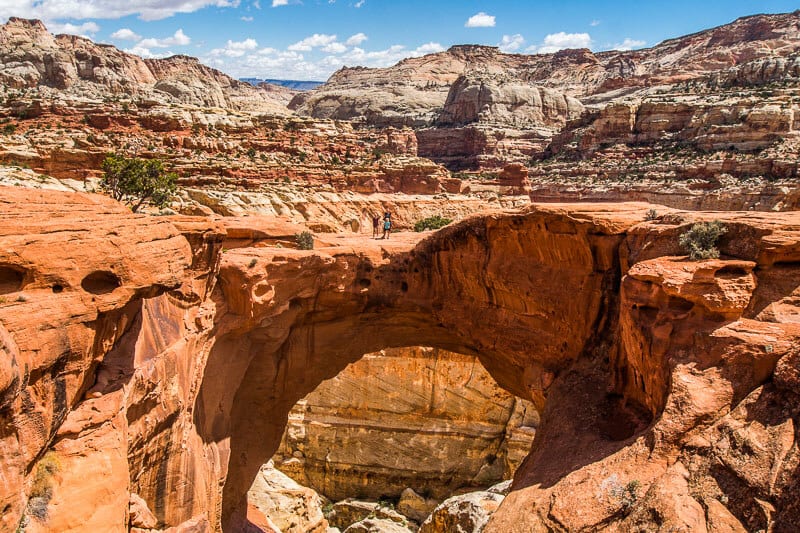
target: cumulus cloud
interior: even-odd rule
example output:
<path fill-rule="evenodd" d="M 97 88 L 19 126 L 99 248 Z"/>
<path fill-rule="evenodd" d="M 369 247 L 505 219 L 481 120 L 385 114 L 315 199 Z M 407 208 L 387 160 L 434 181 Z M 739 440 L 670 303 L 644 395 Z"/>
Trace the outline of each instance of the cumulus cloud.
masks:
<path fill-rule="evenodd" d="M 272 0 L 272 6 L 273 8 L 276 7 L 288 5 L 288 0 Z"/>
<path fill-rule="evenodd" d="M 143 38 L 137 34 L 129 28 L 121 28 L 110 35 L 110 38 L 120 40 L 124 40 L 136 42 L 141 40 Z"/>
<path fill-rule="evenodd" d="M 56 34 L 61 33 L 65 34 L 78 35 L 85 37 L 88 37 L 98 32 L 100 28 L 97 23 L 89 21 L 78 25 L 67 23 L 48 22 L 46 25 L 51 32 Z"/>
<path fill-rule="evenodd" d="M 510 35 L 504 35 L 501 41 L 498 45 L 503 52 L 508 53 L 514 52 L 520 49 L 525 43 L 524 37 L 520 34 Z"/>
<path fill-rule="evenodd" d="M 567 33 L 562 31 L 557 33 L 547 35 L 543 40 L 542 44 L 529 47 L 526 51 L 543 54 L 552 53 L 565 49 L 590 48 L 592 44 L 591 36 L 587 33 Z"/>
<path fill-rule="evenodd" d="M 258 48 L 258 44 L 256 40 L 252 38 L 248 38 L 242 41 L 236 41 L 228 40 L 225 46 L 226 47 L 213 49 L 208 54 L 213 57 L 218 57 L 222 56 L 232 58 L 241 57 L 245 55 L 245 54 Z"/>
<path fill-rule="evenodd" d="M 126 0 L 99 0 L 87 1 L 63 0 L 0 0 L 0 18 L 15 16 L 30 18 L 37 18 L 48 21 L 67 19 L 116 19 L 131 15 L 138 15 L 141 20 L 157 20 L 170 17 L 177 13 L 190 13 L 208 7 L 237 7 L 240 0 L 168 0 L 141 2 Z"/>
<path fill-rule="evenodd" d="M 345 44 L 348 46 L 358 46 L 369 39 L 367 35 L 363 33 L 358 33 L 353 35 L 346 40 Z"/>
<path fill-rule="evenodd" d="M 496 17 L 488 14 L 484 12 L 480 12 L 475 15 L 469 18 L 465 24 L 465 27 L 469 28 L 490 27 L 495 27 L 496 23 Z"/>
<path fill-rule="evenodd" d="M 314 34 L 306 38 L 289 46 L 287 50 L 294 51 L 311 51 L 312 49 L 326 46 L 336 41 L 337 37 L 336 35 L 321 34 Z"/>
<path fill-rule="evenodd" d="M 172 46 L 185 46 L 191 43 L 191 38 L 184 33 L 182 29 L 178 29 L 172 36 L 163 39 L 153 38 L 140 39 L 138 46 L 146 48 L 166 48 Z"/>
<path fill-rule="evenodd" d="M 208 64 L 222 70 L 235 77 L 248 77 L 252 76 L 266 78 L 325 80 L 335 71 L 345 66 L 387 67 L 403 59 L 443 51 L 444 47 L 440 43 L 430 42 L 411 49 L 403 45 L 397 44 L 381 50 L 366 50 L 358 46 L 347 48 L 341 53 L 325 52 L 325 48 L 332 50 L 341 50 L 341 44 L 334 40 L 324 45 L 316 47 L 311 51 L 312 57 L 307 57 L 299 50 L 279 50 L 269 47 L 250 50 L 245 52 L 229 43 L 225 48 L 213 50 L 202 60 Z M 328 54 L 318 58 L 319 51 Z M 323 40 L 317 39 L 315 43 Z"/>
<path fill-rule="evenodd" d="M 617 43 L 612 46 L 612 49 L 620 51 L 627 51 L 643 47 L 648 43 L 643 40 L 638 40 L 630 38 L 625 38 L 622 43 Z"/>

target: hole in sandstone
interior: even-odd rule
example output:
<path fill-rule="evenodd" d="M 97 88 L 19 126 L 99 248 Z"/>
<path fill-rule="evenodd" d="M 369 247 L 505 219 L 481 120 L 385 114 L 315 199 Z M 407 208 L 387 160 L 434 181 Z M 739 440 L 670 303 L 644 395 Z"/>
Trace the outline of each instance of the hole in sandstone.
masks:
<path fill-rule="evenodd" d="M 361 286 L 363 288 L 367 288 L 371 286 L 371 282 L 369 279 L 363 278 L 359 280 L 359 286 Z"/>
<path fill-rule="evenodd" d="M 107 271 L 95 271 L 86 276 L 81 283 L 81 287 L 87 292 L 94 294 L 105 294 L 113 292 L 116 289 L 121 286 L 121 281 L 118 276 L 111 272 Z"/>
<path fill-rule="evenodd" d="M 748 275 L 749 273 L 746 269 L 739 267 L 729 265 L 722 268 L 715 272 L 715 277 L 725 279 L 733 279 L 743 277 Z"/>
<path fill-rule="evenodd" d="M 408 283 L 404 281 L 401 284 L 401 291 L 405 293 L 406 292 L 408 292 L 409 288 Z"/>
<path fill-rule="evenodd" d="M 24 268 L 12 265 L 0 265 L 0 294 L 6 294 L 19 291 L 23 288 L 27 271 Z"/>
<path fill-rule="evenodd" d="M 437 505 L 452 495 L 483 490 L 511 477 L 529 451 L 540 419 L 533 405 L 501 389 L 475 357 L 433 348 L 414 347 L 388 349 L 366 355 L 329 380 L 325 381 L 292 408 L 278 451 L 259 472 L 248 494 L 249 507 L 258 509 L 281 530 L 311 531 L 316 529 L 309 517 L 324 516 L 341 531 L 368 516 L 419 525 Z M 323 506 L 317 494 L 331 501 Z"/>
<path fill-rule="evenodd" d="M 52 292 L 57 294 L 63 292 L 64 288 L 61 284 L 54 284 L 52 287 Z"/>

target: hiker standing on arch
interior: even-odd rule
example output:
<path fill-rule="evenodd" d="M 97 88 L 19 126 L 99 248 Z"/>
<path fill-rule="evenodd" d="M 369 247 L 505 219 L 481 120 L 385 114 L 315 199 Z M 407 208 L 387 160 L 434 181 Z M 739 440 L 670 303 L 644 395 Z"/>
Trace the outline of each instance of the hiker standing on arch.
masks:
<path fill-rule="evenodd" d="M 390 212 L 386 211 L 384 214 L 383 230 L 383 234 L 382 239 L 389 239 L 390 234 L 392 225 Z"/>
<path fill-rule="evenodd" d="M 373 229 L 373 233 L 372 238 L 377 239 L 380 233 L 380 216 L 376 214 L 373 214 L 372 219 Z"/>

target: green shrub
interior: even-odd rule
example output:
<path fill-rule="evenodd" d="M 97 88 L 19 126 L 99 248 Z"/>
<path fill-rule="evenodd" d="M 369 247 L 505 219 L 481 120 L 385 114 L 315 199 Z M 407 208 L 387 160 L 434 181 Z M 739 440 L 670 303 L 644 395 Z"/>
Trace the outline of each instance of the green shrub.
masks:
<path fill-rule="evenodd" d="M 295 238 L 297 245 L 300 250 L 314 250 L 314 241 L 313 234 L 308 231 L 303 231 L 303 232 L 296 234 Z"/>
<path fill-rule="evenodd" d="M 175 192 L 177 175 L 164 169 L 163 162 L 157 159 L 148 160 L 116 154 L 107 156 L 103 162 L 104 177 L 101 182 L 101 188 L 117 200 L 126 203 L 135 213 L 144 203 L 149 203 L 159 207 L 164 207 Z"/>
<path fill-rule="evenodd" d="M 728 231 L 719 220 L 718 221 L 702 222 L 694 224 L 691 229 L 681 235 L 679 239 L 679 243 L 688 253 L 691 260 L 700 260 L 718 258 L 720 254 L 717 245 L 719 238 Z"/>
<path fill-rule="evenodd" d="M 7 135 L 11 135 L 15 133 L 17 128 L 18 127 L 14 124 L 9 124 L 11 123 L 7 124 L 3 127 L 3 133 Z"/>
<path fill-rule="evenodd" d="M 434 230 L 439 229 L 451 223 L 452 223 L 452 219 L 444 218 L 438 215 L 430 217 L 417 221 L 414 226 L 414 230 L 417 232 L 420 232 L 428 230 Z"/>
<path fill-rule="evenodd" d="M 654 209 L 649 209 L 645 216 L 645 220 L 648 221 L 653 221 L 657 220 L 659 216 L 657 211 Z"/>
<path fill-rule="evenodd" d="M 52 451 L 48 451 L 37 464 L 33 482 L 29 496 L 27 508 L 27 514 L 44 521 L 47 517 L 47 508 L 53 494 L 53 477 L 60 469 L 60 463 L 57 454 Z"/>

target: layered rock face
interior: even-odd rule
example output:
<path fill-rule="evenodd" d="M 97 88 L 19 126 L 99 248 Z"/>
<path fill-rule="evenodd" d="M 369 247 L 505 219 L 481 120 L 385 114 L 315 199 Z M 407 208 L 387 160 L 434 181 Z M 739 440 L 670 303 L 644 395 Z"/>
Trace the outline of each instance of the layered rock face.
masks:
<path fill-rule="evenodd" d="M 429 348 L 389 349 L 365 356 L 331 380 L 325 382 L 292 409 L 281 447 L 273 458 L 277 467 L 304 485 L 313 488 L 334 502 L 348 498 L 399 498 L 406 488 L 441 500 L 464 487 L 490 485 L 511 476 L 530 447 L 539 418 L 532 406 L 500 389 L 475 358 Z"/>
<path fill-rule="evenodd" d="M 144 60 L 137 56 L 123 52 L 112 46 L 96 44 L 85 38 L 69 35 L 51 35 L 41 21 L 11 17 L 8 22 L 0 27 L 0 79 L 4 86 L 16 89 L 25 89 L 43 86 L 84 96 L 109 94 L 210 107 L 221 107 L 233 109 L 259 109 L 280 112 L 294 93 L 278 88 L 257 88 L 201 64 L 194 58 L 183 56 Z"/>
<path fill-rule="evenodd" d="M 664 42 L 650 49 L 620 52 L 612 51 L 595 54 L 588 50 L 566 50 L 550 54 L 537 55 L 503 54 L 496 47 L 456 46 L 445 52 L 405 60 L 393 67 L 383 69 L 345 68 L 333 75 L 325 85 L 308 94 L 297 96 L 290 106 L 301 113 L 317 117 L 363 119 L 374 125 L 397 124 L 420 126 L 430 124 L 444 104 L 450 87 L 463 75 L 479 72 L 497 75 L 513 72 L 517 80 L 550 88 L 574 97 L 613 98 L 619 88 L 654 86 L 701 78 L 754 60 L 790 56 L 798 51 L 798 13 L 745 17 L 727 25 Z"/>
<path fill-rule="evenodd" d="M 800 242 L 797 215 L 670 213 L 644 223 L 649 205 L 539 206 L 527 211 L 478 217 L 445 229 L 418 243 L 418 235 L 398 236 L 386 242 L 347 238 L 312 252 L 273 247 L 239 248 L 219 254 L 223 230 L 203 219 L 137 217 L 99 197 L 2 189 L 4 224 L 0 316 L 4 349 L 2 475 L 3 527 L 13 529 L 23 520 L 31 531 L 120 530 L 127 526 L 240 531 L 247 523 L 246 494 L 261 467 L 278 447 L 288 414 L 295 402 L 364 354 L 410 342 L 476 356 L 502 387 L 535 403 L 543 416 L 530 454 L 516 474 L 512 490 L 486 525 L 487 531 L 672 528 L 703 531 L 725 522 L 734 528 L 788 530 L 798 522 L 797 360 Z M 721 260 L 688 264 L 682 257 L 677 237 L 695 221 L 720 218 L 727 232 L 720 242 Z"/>

